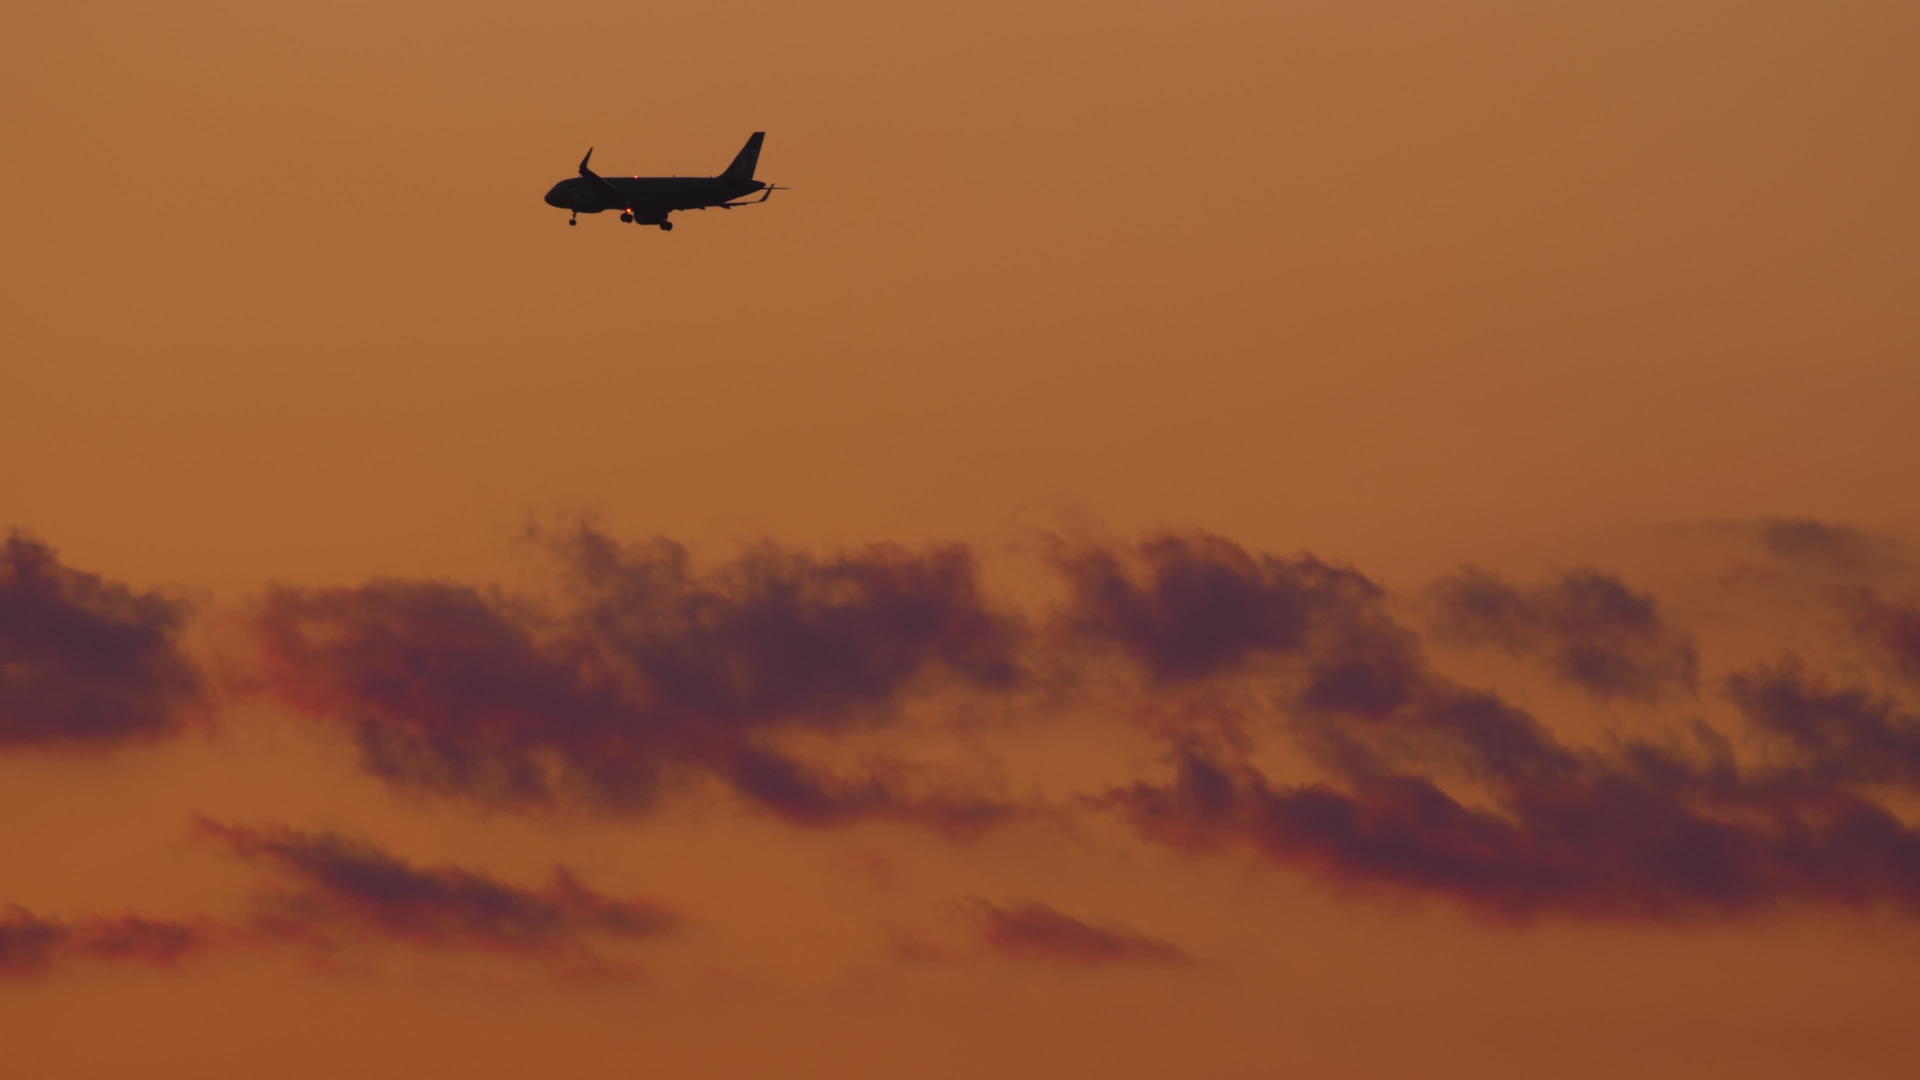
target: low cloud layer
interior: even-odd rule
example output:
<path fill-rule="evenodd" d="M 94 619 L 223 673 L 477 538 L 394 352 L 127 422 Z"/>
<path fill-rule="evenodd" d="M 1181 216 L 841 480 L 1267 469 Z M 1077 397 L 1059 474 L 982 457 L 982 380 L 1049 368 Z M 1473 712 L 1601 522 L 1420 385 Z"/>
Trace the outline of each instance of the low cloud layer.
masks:
<path fill-rule="evenodd" d="M 65 565 L 47 544 L 15 531 L 0 544 L 0 751 L 11 747 L 97 745 L 162 734 L 180 727 L 188 710 L 200 701 L 201 681 L 180 640 L 189 613 L 184 604 L 153 592 L 142 592 Z"/>
<path fill-rule="evenodd" d="M 252 609 L 253 690 L 354 742 L 365 770 L 399 787 L 513 811 L 581 810 L 632 817 L 709 787 L 788 824 L 819 828 L 889 820 L 963 837 L 1065 805 L 1118 817 L 1147 841 L 1193 852 L 1239 853 L 1347 888 L 1447 898 L 1490 918 L 1722 919 L 1800 907 L 1878 907 L 1920 915 L 1920 842 L 1889 792 L 1920 790 L 1920 723 L 1908 695 L 1920 663 L 1914 608 L 1857 580 L 1813 594 L 1854 625 L 1860 662 L 1839 679 L 1796 659 L 1715 658 L 1649 594 L 1598 568 L 1520 584 L 1472 567 L 1400 596 L 1359 571 L 1306 554 L 1268 555 L 1208 534 L 1164 535 L 1129 545 L 1053 542 L 1045 564 L 1062 588 L 1051 606 L 1023 606 L 988 593 L 969 548 L 875 546 L 817 555 L 765 543 L 730 559 L 703 563 L 669 540 L 626 543 L 581 525 L 541 537 L 565 584 L 543 601 L 446 581 L 382 579 L 347 588 L 276 587 Z M 592 937 L 662 932 L 671 920 L 659 909 L 597 895 L 563 872 L 541 887 L 511 886 L 456 867 L 418 867 L 333 835 L 210 825 L 234 850 L 275 875 L 282 929 L 535 953 Z M 152 683 L 166 724 L 198 688 L 174 644 L 182 611 L 60 567 L 43 548 L 15 538 L 7 602 L 61 614 L 37 640 L 47 655 L 100 657 L 108 688 L 143 685 L 126 672 L 175 672 Z M 1080 790 L 1008 796 L 994 766 L 997 738 L 1050 724 L 1056 711 L 1130 727 L 1151 716 L 1170 771 L 1087 782 Z M 980 904 L 979 927 L 992 948 L 1055 957 L 1134 939 L 1037 905 Z M 1496 650 L 1538 665 L 1571 693 L 1468 684 L 1446 673 L 1456 647 Z M 1845 528 L 1798 523 L 1755 533 L 1822 552 L 1854 543 Z M 1619 730 L 1578 740 L 1554 711 L 1601 700 Z M 933 729 L 971 743 L 970 768 L 910 757 Z M 16 619 L 0 627 L 7 642 L 40 624 Z M 123 641 L 91 652 L 70 642 Z"/>

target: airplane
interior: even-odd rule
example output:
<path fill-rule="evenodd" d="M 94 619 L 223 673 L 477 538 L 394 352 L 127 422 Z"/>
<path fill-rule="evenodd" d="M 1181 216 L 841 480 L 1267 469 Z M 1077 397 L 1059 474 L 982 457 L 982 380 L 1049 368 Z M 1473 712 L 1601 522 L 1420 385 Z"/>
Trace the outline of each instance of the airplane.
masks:
<path fill-rule="evenodd" d="M 558 181 L 545 195 L 545 203 L 572 211 L 567 225 L 576 225 L 579 213 L 595 213 L 619 209 L 621 222 L 656 225 L 665 232 L 675 227 L 668 217 L 673 211 L 714 207 L 726 209 L 765 202 L 774 190 L 788 190 L 753 178 L 765 133 L 755 131 L 722 174 L 710 177 L 603 177 L 590 170 L 591 147 L 578 166 L 579 177 Z M 758 190 L 759 199 L 735 201 Z"/>

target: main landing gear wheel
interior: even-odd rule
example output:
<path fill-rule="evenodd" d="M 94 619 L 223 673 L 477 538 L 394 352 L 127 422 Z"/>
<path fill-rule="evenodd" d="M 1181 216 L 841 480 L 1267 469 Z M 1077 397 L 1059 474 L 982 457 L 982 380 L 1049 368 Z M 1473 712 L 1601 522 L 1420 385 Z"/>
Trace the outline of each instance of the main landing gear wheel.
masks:
<path fill-rule="evenodd" d="M 619 220 L 624 223 L 630 223 L 634 221 L 634 218 L 632 214 L 628 212 L 622 212 L 619 216 Z"/>
<path fill-rule="evenodd" d="M 659 224 L 659 228 L 663 231 L 671 231 L 674 227 L 673 223 L 664 221 Z"/>

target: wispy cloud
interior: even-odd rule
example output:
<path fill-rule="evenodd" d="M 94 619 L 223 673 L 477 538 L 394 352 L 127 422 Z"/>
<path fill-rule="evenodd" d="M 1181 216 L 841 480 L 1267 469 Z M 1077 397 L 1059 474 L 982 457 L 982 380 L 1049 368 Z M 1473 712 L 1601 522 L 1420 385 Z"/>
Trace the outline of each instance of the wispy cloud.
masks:
<path fill-rule="evenodd" d="M 1895 699 L 1855 686 L 1832 686 L 1809 672 L 1796 660 L 1791 659 L 1735 673 L 1728 681 L 1731 697 L 1754 730 L 1775 740 L 1782 769 L 1797 777 L 1815 778 L 1827 783 L 1894 783 L 1920 789 L 1920 716 L 1903 709 Z"/>
<path fill-rule="evenodd" d="M 1194 956 L 1173 943 L 1146 935 L 1124 925 L 1084 921 L 1038 901 L 1020 900 L 1002 906 L 976 897 L 965 902 L 982 943 L 994 953 L 1019 961 L 1074 966 L 1142 965 L 1149 966 L 1180 966 L 1196 963 Z"/>
<path fill-rule="evenodd" d="M 1414 770 L 1278 783 L 1253 763 L 1191 742 L 1173 750 L 1171 779 L 1117 787 L 1095 800 L 1154 842 L 1194 852 L 1246 847 L 1277 864 L 1331 881 L 1450 898 L 1494 919 L 1516 922 L 1547 916 L 1684 920 L 1726 918 L 1797 905 L 1882 906 L 1920 915 L 1920 835 L 1870 798 L 1801 773 L 1742 774 L 1716 734 L 1701 731 L 1701 747 L 1691 753 L 1648 743 L 1627 743 L 1614 754 L 1575 751 L 1534 734 L 1519 759 L 1527 765 L 1482 776 L 1485 801 L 1478 804 L 1448 787 L 1439 774 Z"/>
<path fill-rule="evenodd" d="M 1591 568 L 1573 570 L 1538 585 L 1514 586 L 1489 571 L 1469 567 L 1434 584 L 1428 594 L 1436 613 L 1436 630 L 1442 639 L 1465 645 L 1496 648 L 1514 655 L 1542 659 L 1556 677 L 1597 697 L 1654 699 L 1670 691 L 1694 689 L 1699 662 L 1692 638 L 1666 624 L 1652 595 L 1635 591 L 1613 575 Z"/>
<path fill-rule="evenodd" d="M 1861 587 L 1845 595 L 1844 602 L 1854 617 L 1857 630 L 1878 661 L 1910 684 L 1920 687 L 1920 606 L 1890 602 L 1873 590 Z"/>
<path fill-rule="evenodd" d="M 0 977 L 38 976 L 76 961 L 110 964 L 128 963 L 170 969 L 189 956 L 207 948 L 213 939 L 208 924 L 150 919 L 131 915 L 114 918 L 89 918 L 67 921 L 39 917 L 16 905 L 0 913 Z"/>
<path fill-rule="evenodd" d="M 556 865 L 545 885 L 530 887 L 507 884 L 481 872 L 451 865 L 415 866 L 370 844 L 331 833 L 228 825 L 202 820 L 201 830 L 225 843 L 235 854 L 266 869 L 277 885 L 265 893 L 259 929 L 271 936 L 324 943 L 387 940 L 427 948 L 466 948 L 563 957 L 588 955 L 587 946 L 596 939 L 645 939 L 667 934 L 682 922 L 680 914 L 647 898 L 612 898 L 585 886 L 571 870 Z"/>
<path fill-rule="evenodd" d="M 673 934 L 685 921 L 678 911 L 645 897 L 611 897 L 588 886 L 570 868 L 556 865 L 542 885 L 518 886 L 460 865 L 415 865 L 368 842 L 331 833 L 222 824 L 201 819 L 198 829 L 265 873 L 250 918 L 199 916 L 184 920 L 129 915 L 65 920 L 40 916 L 19 907 L 0 907 L 0 977 L 49 974 L 81 964 L 135 964 L 172 970 L 187 958 L 217 951 L 305 948 L 327 957 L 344 950 L 416 949 L 437 952 L 485 952 L 538 963 L 560 974 L 610 975 L 631 969 L 603 956 L 605 945 L 654 939 Z"/>
<path fill-rule="evenodd" d="M 1782 560 L 1816 569 L 1846 573 L 1857 573 L 1883 569 L 1901 560 L 1903 546 L 1893 538 L 1845 524 L 1804 517 L 1794 518 L 1766 518 L 1729 526 L 1751 535 L 1765 551 Z"/>

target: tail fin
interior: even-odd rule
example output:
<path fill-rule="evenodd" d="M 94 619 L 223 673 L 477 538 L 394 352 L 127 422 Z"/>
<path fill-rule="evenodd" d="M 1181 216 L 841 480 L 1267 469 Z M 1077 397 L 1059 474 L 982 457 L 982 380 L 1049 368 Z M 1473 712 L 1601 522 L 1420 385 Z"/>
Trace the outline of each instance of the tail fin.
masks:
<path fill-rule="evenodd" d="M 765 132 L 754 132 L 721 176 L 730 179 L 752 179 L 754 174 L 764 137 Z"/>

